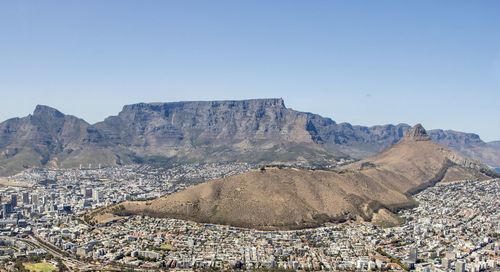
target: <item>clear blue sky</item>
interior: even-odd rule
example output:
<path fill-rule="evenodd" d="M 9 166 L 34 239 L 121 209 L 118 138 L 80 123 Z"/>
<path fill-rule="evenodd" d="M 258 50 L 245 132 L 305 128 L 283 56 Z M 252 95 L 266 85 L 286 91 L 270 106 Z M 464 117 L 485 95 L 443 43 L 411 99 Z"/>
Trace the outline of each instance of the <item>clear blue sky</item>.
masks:
<path fill-rule="evenodd" d="M 500 140 L 500 1 L 223 1 L 0 1 L 0 120 L 32 113 L 36 104 L 50 105 L 68 114 L 79 116 L 92 123 L 119 112 L 124 104 L 162 101 L 237 99 L 271 97 L 282 97 L 289 108 L 318 113 L 340 122 L 367 125 L 405 122 L 411 124 L 421 122 L 427 128 L 442 128 L 478 133 L 486 140 Z"/>

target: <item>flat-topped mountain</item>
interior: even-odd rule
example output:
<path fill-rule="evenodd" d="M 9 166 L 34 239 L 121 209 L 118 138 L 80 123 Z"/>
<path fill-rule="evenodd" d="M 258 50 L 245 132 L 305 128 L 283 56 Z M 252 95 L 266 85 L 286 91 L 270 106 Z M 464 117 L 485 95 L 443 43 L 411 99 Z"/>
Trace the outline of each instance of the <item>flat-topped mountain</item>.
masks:
<path fill-rule="evenodd" d="M 79 118 L 65 114 L 46 106 L 37 106 L 33 114 L 26 117 L 10 119 L 0 124 L 0 175 L 12 175 L 26 167 L 40 166 L 71 167 L 94 165 L 115 165 L 131 163 L 162 163 L 204 161 L 240 161 L 264 163 L 283 162 L 329 163 L 333 160 L 346 157 L 360 159 L 377 153 L 398 142 L 409 128 L 406 124 L 367 127 L 335 122 L 331 119 L 314 114 L 294 110 L 286 107 L 282 99 L 254 99 L 237 101 L 204 101 L 161 103 L 142 103 L 124 106 L 119 114 L 92 125 Z M 438 130 L 429 132 L 429 136 L 435 141 L 446 145 L 469 157 L 480 160 L 492 166 L 500 166 L 500 149 L 499 145 L 483 143 L 477 135 L 458 132 Z"/>
<path fill-rule="evenodd" d="M 223 179 L 215 180 L 191 187 L 183 191 L 145 202 L 125 202 L 100 212 L 95 218 L 109 218 L 104 214 L 127 215 L 133 214 L 194 220 L 194 221 L 264 229 L 290 229 L 317 226 L 327 222 L 336 222 L 352 219 L 372 220 L 381 223 L 393 223 L 397 220 L 390 210 L 408 207 L 416 204 L 408 194 L 439 182 L 467 179 L 483 180 L 493 176 L 488 167 L 460 155 L 431 141 L 424 128 L 418 124 L 409 131 L 400 142 L 378 155 L 348 166 L 341 172 L 316 170 L 290 169 L 276 169 L 256 170 Z"/>

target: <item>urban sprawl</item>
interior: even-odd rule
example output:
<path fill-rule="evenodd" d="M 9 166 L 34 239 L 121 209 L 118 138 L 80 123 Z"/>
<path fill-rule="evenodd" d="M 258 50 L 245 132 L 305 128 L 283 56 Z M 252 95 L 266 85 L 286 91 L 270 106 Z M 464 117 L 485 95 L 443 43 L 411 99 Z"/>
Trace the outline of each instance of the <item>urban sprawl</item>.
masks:
<path fill-rule="evenodd" d="M 435 271 L 497 271 L 500 267 L 500 199 L 500 180 L 474 181 L 461 181 L 437 184 L 413 196 L 419 203 L 419 207 L 398 212 L 404 223 L 396 227 L 383 228 L 366 222 L 349 222 L 312 229 L 289 231 L 264 231 L 170 219 L 162 219 L 143 216 L 130 216 L 104 224 L 95 224 L 86 219 L 91 211 L 127 200 L 145 200 L 176 192 L 203 181 L 242 173 L 255 166 L 247 164 L 215 164 L 189 164 L 163 169 L 147 166 L 128 166 L 107 168 L 59 170 L 31 169 L 8 179 L 0 191 L 2 210 L 0 225 L 0 270 L 16 271 L 15 260 L 51 256 L 59 260 L 53 264 L 72 271 L 147 271 L 170 270 L 236 270 L 271 269 L 361 271 L 398 270 Z"/>

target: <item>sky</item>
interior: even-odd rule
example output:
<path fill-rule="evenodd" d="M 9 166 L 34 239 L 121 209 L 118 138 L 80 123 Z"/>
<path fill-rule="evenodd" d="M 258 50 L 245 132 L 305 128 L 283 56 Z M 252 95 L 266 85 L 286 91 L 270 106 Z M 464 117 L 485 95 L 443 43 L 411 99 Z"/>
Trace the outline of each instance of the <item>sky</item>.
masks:
<path fill-rule="evenodd" d="M 478 133 L 485 141 L 500 140 L 500 1 L 355 1 L 125 1 L 20 1 L 0 1 L 0 120 L 29 115 L 37 104 L 48 105 L 92 123 L 118 113 L 125 104 L 195 100 L 235 100 L 253 98 L 283 98 L 287 107 L 320 114 L 336 121 L 362 125 L 421 123 L 428 129 L 439 128 Z"/>

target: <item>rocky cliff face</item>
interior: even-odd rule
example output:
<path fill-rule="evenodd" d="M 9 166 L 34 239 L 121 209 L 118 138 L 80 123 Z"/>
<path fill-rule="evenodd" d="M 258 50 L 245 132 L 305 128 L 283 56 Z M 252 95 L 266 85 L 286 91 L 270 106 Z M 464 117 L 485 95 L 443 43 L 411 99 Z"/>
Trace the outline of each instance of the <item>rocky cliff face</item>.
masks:
<path fill-rule="evenodd" d="M 398 142 L 410 127 L 405 124 L 367 127 L 335 122 L 330 119 L 315 114 L 297 111 L 287 108 L 282 99 L 255 99 L 239 101 L 210 101 L 163 103 L 142 103 L 125 106 L 120 113 L 94 125 L 46 106 L 37 106 L 33 114 L 23 118 L 10 119 L 0 124 L 0 175 L 12 174 L 27 166 L 52 166 L 75 167 L 81 164 L 123 164 L 132 162 L 179 161 L 222 161 L 281 162 L 286 161 L 325 162 L 342 157 L 362 158 L 379 152 Z M 500 149 L 481 141 L 478 135 L 451 131 L 429 131 L 429 136 L 435 141 L 476 159 L 481 159 L 491 165 L 500 166 Z"/>
<path fill-rule="evenodd" d="M 283 99 L 257 99 L 253 100 L 233 101 L 159 103 L 147 104 L 143 103 L 125 106 L 119 114 L 95 125 L 110 142 L 128 147 L 141 155 L 154 154 L 159 155 L 167 153 L 174 156 L 189 157 L 201 150 L 201 153 L 214 152 L 213 149 L 230 148 L 229 154 L 223 156 L 238 160 L 240 155 L 248 150 L 259 150 L 276 154 L 289 153 L 292 149 L 307 150 L 306 154 L 313 155 L 321 150 L 318 160 L 324 159 L 329 154 L 334 157 L 345 157 L 349 156 L 360 158 L 380 151 L 399 141 L 409 126 L 404 124 L 367 127 L 351 125 L 347 123 L 337 124 L 332 120 L 315 114 L 296 111 L 285 107 Z M 277 156 L 269 159 L 280 159 L 284 156 Z"/>
<path fill-rule="evenodd" d="M 9 174 L 17 172 L 26 167 L 47 165 L 55 154 L 61 154 L 68 150 L 79 147 L 90 125 L 83 120 L 73 116 L 65 115 L 56 110 L 46 106 L 37 106 L 33 114 L 23 118 L 16 118 L 8 120 L 0 124 L 0 174 L 7 173 Z"/>
<path fill-rule="evenodd" d="M 305 130 L 309 114 L 289 110 L 284 105 L 283 99 L 262 99 L 260 100 L 230 101 L 196 102 L 159 103 L 148 104 L 144 103 L 125 106 L 118 116 L 108 118 L 103 122 L 96 124 L 96 127 L 103 131 L 111 140 L 117 143 L 146 149 L 151 145 L 173 146 L 181 144 L 199 145 L 204 143 L 223 142 L 223 143 L 247 140 L 274 140 L 282 142 L 305 142 L 312 143 L 311 136 Z"/>
<path fill-rule="evenodd" d="M 409 130 L 408 131 L 405 136 L 406 141 L 407 140 L 416 141 L 428 141 L 431 139 L 430 138 L 425 129 L 421 124 L 417 124 Z"/>
<path fill-rule="evenodd" d="M 488 165 L 496 167 L 500 167 L 500 146 L 495 144 L 495 142 L 487 143 L 481 140 L 478 134 L 460 132 L 451 130 L 430 130 L 430 136 L 433 141 L 457 151 L 463 155 L 482 162 Z"/>

